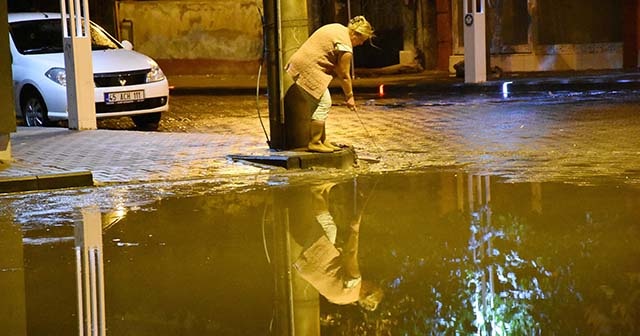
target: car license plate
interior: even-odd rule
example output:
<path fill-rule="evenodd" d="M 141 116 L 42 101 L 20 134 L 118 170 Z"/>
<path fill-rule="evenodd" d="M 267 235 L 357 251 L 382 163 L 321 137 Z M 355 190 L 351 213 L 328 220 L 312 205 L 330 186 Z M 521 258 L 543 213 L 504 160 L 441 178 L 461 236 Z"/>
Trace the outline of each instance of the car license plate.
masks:
<path fill-rule="evenodd" d="M 104 93 L 104 99 L 106 104 L 116 104 L 143 101 L 145 97 L 144 96 L 144 90 L 136 90 L 132 91 L 127 91 Z"/>

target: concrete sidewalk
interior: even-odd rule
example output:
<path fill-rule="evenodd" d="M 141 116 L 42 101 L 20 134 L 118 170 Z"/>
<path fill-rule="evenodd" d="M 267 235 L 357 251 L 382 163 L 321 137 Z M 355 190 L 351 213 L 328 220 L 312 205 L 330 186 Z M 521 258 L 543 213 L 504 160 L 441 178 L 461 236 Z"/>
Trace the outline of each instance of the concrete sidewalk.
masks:
<path fill-rule="evenodd" d="M 6 164 L 0 172 L 0 192 L 33 190 L 48 188 L 33 187 L 33 177 L 66 178 L 66 183 L 58 187 L 87 186 L 86 174 L 90 173 L 95 184 L 132 183 L 197 179 L 221 174 L 225 175 L 255 173 L 260 169 L 246 165 L 239 165 L 228 162 L 226 156 L 235 153 L 248 153 L 255 154 L 268 152 L 266 144 L 261 144 L 258 136 L 245 135 L 239 134 L 236 138 L 226 135 L 198 133 L 172 133 L 108 130 L 97 130 L 77 131 L 61 128 L 40 128 L 18 127 L 17 132 L 11 135 L 13 158 L 13 162 Z"/>
<path fill-rule="evenodd" d="M 258 174 L 272 169 L 255 165 L 240 164 L 229 160 L 228 155 L 272 155 L 260 128 L 246 126 L 254 121 L 238 119 L 233 129 L 223 134 L 209 133 L 171 133 L 106 130 L 74 131 L 58 128 L 33 128 L 19 127 L 16 133 L 11 134 L 13 161 L 0 165 L 0 192 L 8 192 L 66 187 L 123 183 L 142 183 L 156 181 L 176 181 L 229 176 Z M 384 84 L 388 93 L 427 92 L 467 93 L 472 92 L 498 92 L 506 81 L 512 82 L 510 86 L 512 92 L 640 89 L 640 72 L 610 71 L 602 72 L 527 74 L 512 74 L 480 84 L 464 84 L 462 79 L 439 73 L 406 74 L 373 78 L 361 78 L 354 81 L 356 93 L 375 92 L 380 84 Z M 173 94 L 200 92 L 212 94 L 255 92 L 256 78 L 247 78 L 193 77 L 182 76 L 170 78 Z M 371 129 L 382 128 L 394 123 L 411 125 L 414 121 L 411 116 L 389 119 L 382 109 L 371 109 L 366 121 Z M 361 128 L 362 120 L 339 121 L 343 127 Z M 356 136 L 367 137 L 360 128 L 360 135 L 344 133 L 344 137 Z M 407 137 L 424 137 L 424 133 L 416 134 L 406 134 Z M 365 148 L 372 145 L 364 138 L 361 147 Z M 331 134 L 340 133 L 328 128 Z"/>

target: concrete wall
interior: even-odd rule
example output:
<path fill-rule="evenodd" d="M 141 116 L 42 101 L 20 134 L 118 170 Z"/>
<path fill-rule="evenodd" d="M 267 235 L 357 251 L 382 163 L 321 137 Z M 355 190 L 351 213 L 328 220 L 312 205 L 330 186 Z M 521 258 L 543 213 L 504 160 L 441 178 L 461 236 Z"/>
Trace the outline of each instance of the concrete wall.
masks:
<path fill-rule="evenodd" d="M 115 18 L 118 33 L 122 39 L 132 39 L 135 49 L 154 57 L 168 74 L 256 75 L 262 56 L 262 25 L 258 10 L 262 5 L 261 0 L 115 0 Z M 494 34 L 491 39 L 492 65 L 501 67 L 505 71 L 527 71 L 617 69 L 622 67 L 623 53 L 621 22 L 622 0 L 603 1 L 599 0 L 503 0 L 489 2 L 496 6 L 487 10 L 496 12 L 488 17 Z M 464 48 L 462 44 L 461 0 L 397 0 L 381 3 L 374 0 L 351 1 L 353 14 L 365 14 L 374 24 L 380 35 L 376 42 L 382 49 L 364 46 L 356 51 L 357 67 L 375 67 L 397 62 L 398 52 L 410 39 L 428 58 L 429 67 L 446 68 L 453 72 L 453 65 L 463 58 Z M 403 26 L 401 7 L 410 4 L 420 11 L 415 21 L 424 28 L 416 30 L 416 36 L 397 38 L 413 30 Z M 315 20 L 324 13 L 309 12 L 310 19 Z M 317 4 L 313 8 L 322 8 L 316 0 L 307 0 Z"/>
<path fill-rule="evenodd" d="M 537 41 L 541 44 L 570 44 L 618 42 L 622 41 L 623 26 L 621 22 L 623 15 L 623 0 L 537 0 L 535 9 L 537 25 Z"/>
<path fill-rule="evenodd" d="M 116 19 L 120 38 L 132 40 L 135 50 L 145 53 L 158 61 L 165 72 L 169 74 L 256 74 L 262 55 L 263 42 L 261 17 L 257 7 L 262 5 L 262 1 L 250 0 L 211 0 L 207 1 L 168 0 L 155 1 L 116 1 Z"/>
<path fill-rule="evenodd" d="M 623 67 L 622 0 L 603 1 L 597 0 L 509 0 L 494 3 L 502 4 L 501 8 L 487 7 L 491 21 L 491 29 L 494 33 L 491 39 L 491 66 L 497 66 L 507 72 L 530 71 L 552 71 L 606 69 L 619 69 Z M 462 60 L 464 51 L 462 28 L 462 12 L 458 1 L 450 0 L 452 5 L 454 50 L 449 60 L 449 71 L 454 72 L 453 65 Z M 517 36 L 510 37 L 507 32 L 520 31 Z M 496 10 L 501 10 L 501 14 L 491 13 Z M 510 39 L 517 42 L 509 43 Z"/>

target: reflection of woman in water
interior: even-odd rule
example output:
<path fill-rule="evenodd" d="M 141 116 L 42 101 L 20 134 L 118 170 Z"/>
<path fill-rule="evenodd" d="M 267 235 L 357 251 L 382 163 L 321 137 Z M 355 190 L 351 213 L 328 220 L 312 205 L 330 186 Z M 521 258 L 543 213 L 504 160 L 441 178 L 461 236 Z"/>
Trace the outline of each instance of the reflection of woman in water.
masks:
<path fill-rule="evenodd" d="M 329 301 L 336 304 L 346 304 L 357 303 L 362 307 L 368 310 L 375 310 L 383 296 L 382 290 L 372 282 L 362 279 L 358 262 L 358 252 L 359 234 L 362 212 L 349 222 L 348 233 L 343 245 L 336 247 L 337 227 L 328 209 L 327 202 L 327 197 L 334 184 L 326 184 L 312 188 L 315 222 L 311 229 L 309 239 L 302 252 L 293 265 L 301 277 L 312 285 Z"/>

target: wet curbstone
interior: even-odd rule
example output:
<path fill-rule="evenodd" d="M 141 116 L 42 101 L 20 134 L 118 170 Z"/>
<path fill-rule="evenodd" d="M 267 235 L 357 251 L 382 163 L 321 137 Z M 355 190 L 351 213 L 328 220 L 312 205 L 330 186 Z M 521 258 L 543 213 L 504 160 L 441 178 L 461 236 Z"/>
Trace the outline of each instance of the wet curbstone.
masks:
<path fill-rule="evenodd" d="M 44 190 L 77 187 L 95 186 L 94 185 L 93 177 L 91 171 L 83 171 L 79 172 L 73 172 L 56 174 L 38 175 L 26 176 L 18 177 L 0 178 L 0 193 L 22 192 L 27 191 Z"/>
<path fill-rule="evenodd" d="M 286 151 L 271 155 L 230 155 L 226 157 L 235 162 L 247 162 L 255 164 L 277 167 L 288 169 L 309 169 L 319 167 L 325 168 L 348 169 L 354 166 L 356 158 L 353 148 L 343 148 L 342 150 L 331 153 L 315 153 L 304 151 Z"/>

